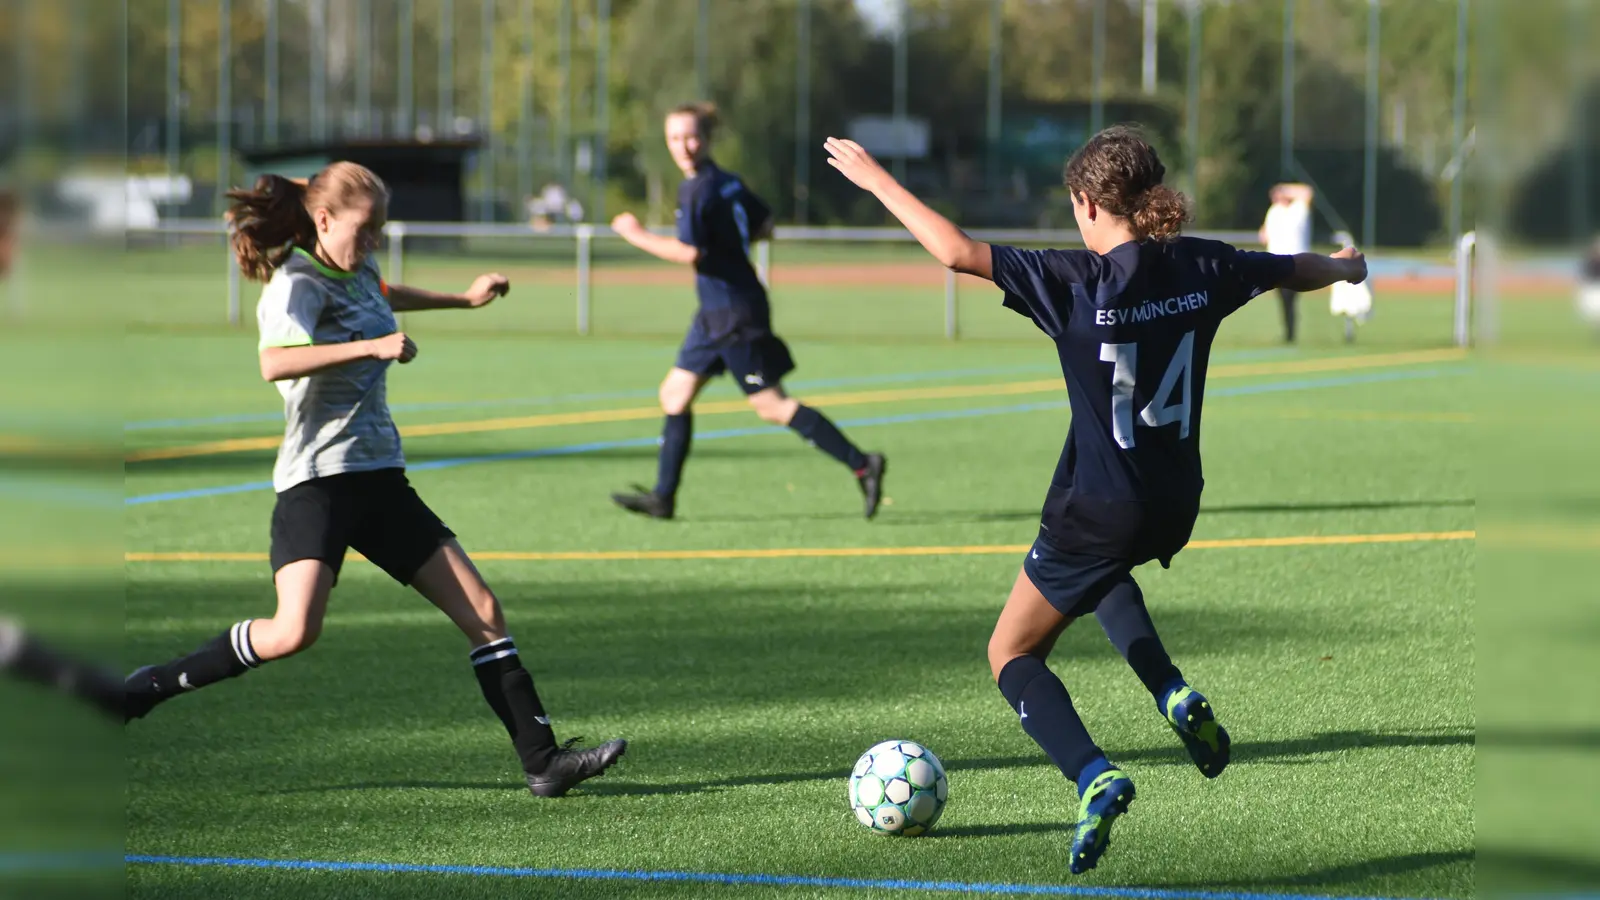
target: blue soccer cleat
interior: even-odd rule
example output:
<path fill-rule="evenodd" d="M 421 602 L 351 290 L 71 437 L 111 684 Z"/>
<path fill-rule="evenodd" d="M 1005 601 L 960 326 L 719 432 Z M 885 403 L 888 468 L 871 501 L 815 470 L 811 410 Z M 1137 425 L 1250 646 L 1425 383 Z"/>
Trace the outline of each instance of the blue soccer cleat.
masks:
<path fill-rule="evenodd" d="M 1171 691 L 1161 705 L 1161 710 L 1176 734 L 1180 737 L 1193 761 L 1203 775 L 1209 779 L 1218 777 L 1227 766 L 1230 756 L 1230 741 L 1227 731 L 1217 722 L 1210 704 L 1204 696 L 1186 685 L 1182 685 Z"/>
<path fill-rule="evenodd" d="M 1131 779 L 1121 770 L 1111 767 L 1096 776 L 1081 796 L 1078 821 L 1074 831 L 1069 869 L 1074 874 L 1080 874 L 1094 868 L 1109 845 L 1111 827 L 1118 816 L 1128 811 L 1129 805 L 1135 797 L 1135 788 Z"/>

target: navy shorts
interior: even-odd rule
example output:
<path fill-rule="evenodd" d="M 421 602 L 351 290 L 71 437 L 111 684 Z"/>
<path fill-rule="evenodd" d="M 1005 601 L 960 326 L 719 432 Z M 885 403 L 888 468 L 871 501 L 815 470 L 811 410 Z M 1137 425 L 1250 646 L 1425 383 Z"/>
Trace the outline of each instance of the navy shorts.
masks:
<path fill-rule="evenodd" d="M 1023 569 L 1028 578 L 1054 608 L 1071 619 L 1092 614 L 1112 589 L 1120 584 L 1133 581 L 1131 573 L 1136 564 L 1130 560 L 1061 551 L 1042 539 L 1037 539 L 1025 558 Z"/>
<path fill-rule="evenodd" d="M 776 385 L 795 368 L 789 349 L 783 340 L 770 332 L 747 336 L 741 335 L 714 342 L 687 341 L 681 348 L 675 363 L 676 367 L 712 379 L 725 371 L 731 373 L 739 387 L 747 396 Z"/>

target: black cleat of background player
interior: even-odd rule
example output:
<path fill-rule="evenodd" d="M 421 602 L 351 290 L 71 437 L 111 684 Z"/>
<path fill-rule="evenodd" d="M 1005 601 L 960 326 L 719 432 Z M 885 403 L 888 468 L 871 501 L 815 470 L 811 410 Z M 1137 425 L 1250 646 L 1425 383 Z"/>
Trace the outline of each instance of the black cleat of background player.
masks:
<path fill-rule="evenodd" d="M 635 493 L 620 493 L 611 495 L 613 502 L 627 510 L 658 519 L 669 520 L 673 518 L 675 513 L 675 498 L 660 496 L 635 484 Z"/>
<path fill-rule="evenodd" d="M 627 742 L 621 739 L 611 740 L 593 748 L 578 750 L 567 749 L 581 739 L 573 737 L 552 753 L 545 769 L 539 773 L 525 773 L 529 790 L 535 797 L 558 798 L 580 782 L 599 775 L 616 763 L 626 750 Z"/>
<path fill-rule="evenodd" d="M 858 476 L 858 481 L 864 496 L 864 507 L 865 517 L 870 520 L 875 516 L 882 498 L 883 482 L 887 466 L 885 456 L 879 452 L 867 455 L 867 466 Z"/>

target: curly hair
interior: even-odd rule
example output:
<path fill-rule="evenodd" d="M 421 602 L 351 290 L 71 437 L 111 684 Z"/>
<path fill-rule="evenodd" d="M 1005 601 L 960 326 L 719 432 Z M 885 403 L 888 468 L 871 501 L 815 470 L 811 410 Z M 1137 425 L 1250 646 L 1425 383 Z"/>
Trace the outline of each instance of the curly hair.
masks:
<path fill-rule="evenodd" d="M 1117 125 L 1105 129 L 1091 137 L 1067 162 L 1064 173 L 1065 184 L 1074 195 L 1081 195 L 1114 215 L 1127 217 L 1138 239 L 1170 240 L 1177 237 L 1191 215 L 1184 195 L 1163 184 L 1165 169 L 1156 152 L 1134 125 Z"/>

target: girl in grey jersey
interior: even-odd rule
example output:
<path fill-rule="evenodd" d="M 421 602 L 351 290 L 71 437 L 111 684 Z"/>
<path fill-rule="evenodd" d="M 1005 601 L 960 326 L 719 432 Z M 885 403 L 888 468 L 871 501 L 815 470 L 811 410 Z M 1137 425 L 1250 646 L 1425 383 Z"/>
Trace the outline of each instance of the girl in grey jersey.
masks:
<path fill-rule="evenodd" d="M 448 616 L 471 642 L 470 659 L 486 701 L 504 724 L 522 763 L 529 789 L 535 796 L 554 797 L 610 767 L 625 751 L 626 741 L 614 740 L 587 750 L 557 744 L 550 722 L 507 629 L 501 606 L 447 526 L 422 502 L 405 477 L 400 437 L 386 402 L 386 380 L 391 364 L 412 362 L 419 348 L 397 328 L 395 312 L 484 306 L 509 291 L 509 281 L 497 274 L 481 275 L 463 294 L 442 294 L 385 282 L 372 258 L 386 218 L 388 190 L 374 172 L 353 163 L 339 161 L 304 182 L 267 175 L 251 190 L 230 191 L 233 249 L 245 275 L 266 284 L 257 308 L 261 376 L 276 385 L 285 400 L 286 430 L 274 471 L 271 561 L 278 598 L 275 616 L 238 622 L 189 655 L 138 670 L 127 677 L 127 719 L 141 718 L 163 700 L 229 678 L 306 649 L 316 640 L 347 549 L 355 549 L 401 584 L 413 587 Z"/>

